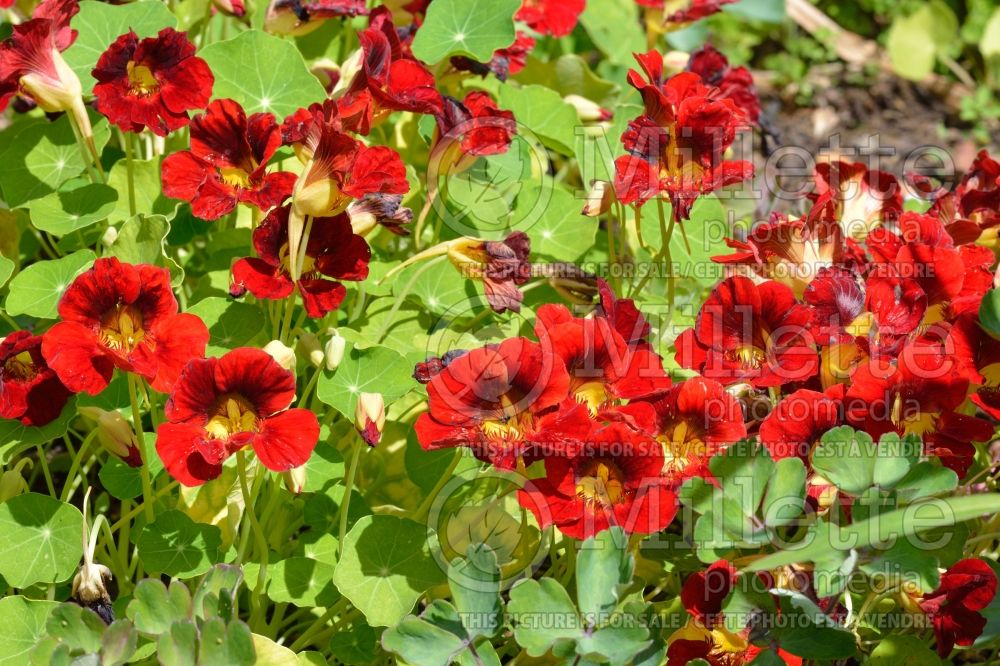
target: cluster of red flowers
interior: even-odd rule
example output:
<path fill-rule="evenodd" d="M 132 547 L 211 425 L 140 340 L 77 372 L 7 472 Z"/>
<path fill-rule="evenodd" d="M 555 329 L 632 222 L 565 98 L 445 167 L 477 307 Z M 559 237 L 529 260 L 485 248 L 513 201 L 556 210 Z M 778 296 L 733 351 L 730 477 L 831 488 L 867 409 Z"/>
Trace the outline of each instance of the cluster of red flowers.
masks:
<path fill-rule="evenodd" d="M 616 524 L 630 532 L 653 533 L 670 523 L 676 512 L 676 490 L 687 477 L 707 473 L 707 460 L 726 445 L 747 435 L 739 405 L 718 382 L 699 377 L 673 385 L 648 341 L 649 325 L 630 300 L 616 299 L 607 285 L 600 281 L 601 304 L 593 317 L 575 317 L 564 306 L 546 305 L 539 309 L 535 341 L 518 337 L 494 345 L 429 360 L 418 366 L 415 376 L 428 386 L 429 409 L 414 426 L 424 449 L 463 446 L 500 469 L 518 469 L 535 476 L 527 467 L 541 459 L 545 474 L 526 481 L 519 501 L 534 513 L 542 525 L 554 524 L 564 533 L 579 539 Z"/>
<path fill-rule="evenodd" d="M 921 435 L 925 454 L 937 456 L 962 477 L 976 455 L 973 443 L 989 440 L 995 427 L 987 417 L 997 418 L 997 379 L 990 378 L 996 348 L 978 326 L 979 302 L 991 285 L 997 217 L 991 203 L 1000 166 L 983 152 L 955 192 L 933 191 L 934 204 L 927 213 L 903 212 L 901 186 L 890 174 L 868 171 L 863 165 L 838 162 L 818 167 L 811 210 L 798 220 L 777 215 L 753 228 L 746 239 L 728 241 L 737 253 L 716 258 L 731 274 L 712 293 L 699 312 L 695 325 L 677 339 L 677 363 L 732 387 L 745 384 L 745 394 L 776 389 L 782 399 L 760 425 L 760 438 L 776 458 L 796 454 L 808 462 L 809 449 L 828 428 L 846 423 L 877 438 L 887 432 Z"/>

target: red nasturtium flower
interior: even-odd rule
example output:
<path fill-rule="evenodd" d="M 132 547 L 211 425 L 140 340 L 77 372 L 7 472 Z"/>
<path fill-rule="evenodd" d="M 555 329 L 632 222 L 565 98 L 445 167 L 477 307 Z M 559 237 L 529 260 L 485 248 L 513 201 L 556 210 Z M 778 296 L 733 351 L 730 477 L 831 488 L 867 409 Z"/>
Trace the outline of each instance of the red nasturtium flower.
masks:
<path fill-rule="evenodd" d="M 139 132 L 146 128 L 158 135 L 163 136 L 188 124 L 189 120 L 188 111 L 207 107 L 215 79 L 206 62 L 194 55 L 196 48 L 186 35 L 171 28 L 165 28 L 156 36 L 140 40 L 133 30 L 121 35 L 100 57 L 92 74 L 98 82 L 94 88 L 97 109 L 123 131 Z"/>
<path fill-rule="evenodd" d="M 627 533 L 651 534 L 662 530 L 673 520 L 677 510 L 677 497 L 672 479 L 662 476 L 663 460 L 662 446 L 651 438 L 621 423 L 611 423 L 568 447 L 564 452 L 547 455 L 544 459 L 545 477 L 531 480 L 518 494 L 521 505 L 533 512 L 542 528 L 553 523 L 565 535 L 578 539 L 584 539 L 612 526 L 619 526 Z"/>
<path fill-rule="evenodd" d="M 454 56 L 450 61 L 453 67 L 460 71 L 467 71 L 484 77 L 489 73 L 493 73 L 500 81 L 506 81 L 509 76 L 517 74 L 525 67 L 528 55 L 535 46 L 535 40 L 524 32 L 518 30 L 514 43 L 505 48 L 496 50 L 488 63 L 481 63 L 465 56 Z"/>
<path fill-rule="evenodd" d="M 352 17 L 367 14 L 366 0 L 272 0 L 267 9 L 264 26 L 267 31 L 274 34 L 299 36 L 307 34 L 319 27 L 329 18 Z"/>
<path fill-rule="evenodd" d="M 346 289 L 338 280 L 360 281 L 367 277 L 371 251 L 363 237 L 354 234 L 348 216 L 344 214 L 328 218 L 316 218 L 306 248 L 306 258 L 301 277 L 295 282 L 291 276 L 288 237 L 289 206 L 283 206 L 272 211 L 254 231 L 252 237 L 258 258 L 242 258 L 233 265 L 231 295 L 239 296 L 248 291 L 260 299 L 283 299 L 293 294 L 296 288 L 301 295 L 307 314 L 311 317 L 321 317 L 339 306 L 346 294 Z"/>
<path fill-rule="evenodd" d="M 60 320 L 43 335 L 42 353 L 48 364 L 66 387 L 75 392 L 100 393 L 110 381 L 115 368 L 134 373 L 148 380 L 154 389 L 163 392 L 169 391 L 185 364 L 193 358 L 203 356 L 209 337 L 208 329 L 199 317 L 186 313 L 178 314 L 178 305 L 171 288 L 169 272 L 164 268 L 144 264 L 136 265 L 122 263 L 116 258 L 99 258 L 91 269 L 77 277 L 62 296 L 58 308 Z"/>
<path fill-rule="evenodd" d="M 903 211 L 902 190 L 896 178 L 887 172 L 869 170 L 863 163 L 837 162 L 818 164 L 815 169 L 816 199 L 829 195 L 836 204 L 837 217 L 846 237 L 864 241 L 870 231 L 888 222 L 895 221 Z"/>
<path fill-rule="evenodd" d="M 545 355 L 540 345 L 525 338 L 511 338 L 497 345 L 474 349 L 448 362 L 427 383 L 429 411 L 419 417 L 414 427 L 420 444 L 427 450 L 460 446 L 469 447 L 480 459 L 489 461 L 499 468 L 514 469 L 521 458 L 535 459 L 539 452 L 561 451 L 568 441 L 576 440 L 590 432 L 591 423 L 585 407 L 573 404 L 565 405 L 569 387 L 569 376 L 560 359 Z"/>
<path fill-rule="evenodd" d="M 399 38 L 388 7 L 379 7 L 372 11 L 368 28 L 359 34 L 362 52 L 361 66 L 347 87 L 345 94 L 338 101 L 345 128 L 365 135 L 393 111 L 411 111 L 419 113 L 436 114 L 442 112 L 442 98 L 435 85 L 435 78 L 426 67 L 412 56 Z"/>
<path fill-rule="evenodd" d="M 524 22 L 532 29 L 539 33 L 556 37 L 563 37 L 569 35 L 573 30 L 586 4 L 585 0 L 523 0 L 521 7 L 515 15 L 515 19 Z"/>
<path fill-rule="evenodd" d="M 219 358 L 197 359 L 188 363 L 178 379 L 165 406 L 166 423 L 160 425 L 157 432 L 156 449 L 169 473 L 184 485 L 195 486 L 220 476 L 223 463 L 231 454 L 250 446 L 264 467 L 282 473 L 306 463 L 319 440 L 319 424 L 314 413 L 307 409 L 289 407 L 295 397 L 296 386 L 295 375 L 282 367 L 267 353 L 259 349 L 239 348 Z"/>
<path fill-rule="evenodd" d="M 705 45 L 690 55 L 687 69 L 699 75 L 706 84 L 717 87 L 721 97 L 731 99 L 745 112 L 750 122 L 758 125 L 761 109 L 751 73 L 744 67 L 731 67 L 727 58 L 720 52 L 710 45 Z"/>
<path fill-rule="evenodd" d="M 790 457 L 798 457 L 807 464 L 813 447 L 827 431 L 841 424 L 843 420 L 842 407 L 840 402 L 823 393 L 806 389 L 799 389 L 782 399 L 761 423 L 759 430 L 759 438 L 774 460 Z"/>
<path fill-rule="evenodd" d="M 642 94 L 646 111 L 631 123 L 621 139 L 628 154 L 616 159 L 615 192 L 622 203 L 640 205 L 662 194 L 670 199 L 676 220 L 687 219 L 694 201 L 700 195 L 749 178 L 754 170 L 750 162 L 726 160 L 722 156 L 734 140 L 737 130 L 749 122 L 747 116 L 732 99 L 723 97 L 718 89 L 704 84 L 700 76 L 692 72 L 684 72 L 665 80 L 662 54 L 653 50 L 635 56 L 645 73 L 645 78 L 635 70 L 629 71 L 628 82 Z"/>
<path fill-rule="evenodd" d="M 942 574 L 939 586 L 934 591 L 917 598 L 904 592 L 903 604 L 915 611 L 914 604 L 931 619 L 934 630 L 937 651 L 941 658 L 947 658 L 956 645 L 964 647 L 971 646 L 984 630 L 987 620 L 980 612 L 992 602 L 996 594 L 998 583 L 997 575 L 987 563 L 979 559 L 970 558 L 959 561 Z"/>
<path fill-rule="evenodd" d="M 482 280 L 487 300 L 494 312 L 501 313 L 507 311 L 519 312 L 523 296 L 518 287 L 530 279 L 530 266 L 528 259 L 530 252 L 530 238 L 523 231 L 515 231 L 502 241 L 485 241 L 473 238 L 462 238 L 446 242 L 448 258 L 466 279 Z"/>
<path fill-rule="evenodd" d="M 195 216 L 205 220 L 215 220 L 231 212 L 238 203 L 248 203 L 265 212 L 278 205 L 290 195 L 296 179 L 296 175 L 286 172 L 266 173 L 266 164 L 282 143 L 280 129 L 273 115 L 268 113 L 256 113 L 248 117 L 240 105 L 233 100 L 225 99 L 211 102 L 206 112 L 192 119 L 190 131 L 191 150 L 174 152 L 164 159 L 161 172 L 163 192 L 166 196 L 189 201 Z"/>
<path fill-rule="evenodd" d="M 0 340 L 0 418 L 20 420 L 22 424 L 36 427 L 45 425 L 58 417 L 71 394 L 47 365 L 41 351 L 42 338 L 27 331 L 17 331 Z"/>
<path fill-rule="evenodd" d="M 666 23 L 680 24 L 693 22 L 708 17 L 720 11 L 722 6 L 738 1 L 735 0 L 636 0 L 637 4 L 642 6 L 661 9 L 668 12 L 664 18 Z"/>
<path fill-rule="evenodd" d="M 481 91 L 474 91 L 467 94 L 463 101 L 444 96 L 444 112 L 437 116 L 437 132 L 434 149 L 439 166 L 448 165 L 459 162 L 463 155 L 482 156 L 502 154 L 509 149 L 516 127 L 513 113 L 499 109 L 488 93 Z"/>

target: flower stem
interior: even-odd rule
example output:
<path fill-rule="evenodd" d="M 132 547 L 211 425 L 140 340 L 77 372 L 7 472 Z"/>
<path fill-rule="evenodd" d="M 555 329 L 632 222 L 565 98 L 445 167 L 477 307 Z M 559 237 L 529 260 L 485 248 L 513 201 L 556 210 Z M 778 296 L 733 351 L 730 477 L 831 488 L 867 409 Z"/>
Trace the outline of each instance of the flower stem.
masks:
<path fill-rule="evenodd" d="M 137 211 L 136 204 L 134 173 L 134 164 L 135 138 L 133 132 L 124 132 L 124 138 L 126 162 L 128 197 L 130 216 L 134 217 Z"/>
<path fill-rule="evenodd" d="M 462 451 L 457 449 L 447 469 L 446 469 L 438 480 L 435 486 L 424 499 L 413 515 L 412 520 L 420 522 L 425 520 L 429 512 L 435 498 L 448 481 L 453 477 L 454 472 L 462 457 Z"/>
<path fill-rule="evenodd" d="M 41 445 L 37 445 L 36 450 L 46 483 L 47 488 L 51 497 L 55 498 L 57 495 L 49 468 L 45 451 Z"/>
<path fill-rule="evenodd" d="M 352 440 L 354 443 L 354 449 L 345 481 L 345 489 L 340 508 L 338 552 L 342 555 L 344 541 L 347 530 L 348 514 L 349 506 L 355 477 L 361 453 L 366 446 L 363 442 Z"/>
<path fill-rule="evenodd" d="M 141 462 L 140 472 L 143 492 L 143 510 L 147 523 L 151 523 L 154 519 L 152 487 L 148 466 L 148 459 L 140 409 L 138 399 L 138 389 L 136 380 L 133 374 L 128 372 L 127 376 L 133 421 Z"/>
<path fill-rule="evenodd" d="M 266 538 L 257 519 L 255 511 L 256 492 L 252 493 L 247 481 L 247 472 L 246 453 L 243 449 L 237 452 L 237 463 L 239 480 L 244 502 L 244 511 L 249 521 L 256 542 L 255 546 L 260 558 L 260 566 L 255 587 L 254 594 L 258 597 L 263 589 L 263 583 L 266 577 L 266 570 L 268 562 L 268 547 Z M 259 487 L 255 479 L 254 489 L 259 492 Z"/>
<path fill-rule="evenodd" d="M 439 256 L 426 263 L 413 273 L 410 279 L 403 287 L 401 291 L 397 294 L 392 307 L 383 324 L 375 338 L 379 344 L 388 332 L 400 307 L 419 277 L 433 266 L 439 263 L 445 257 Z"/>

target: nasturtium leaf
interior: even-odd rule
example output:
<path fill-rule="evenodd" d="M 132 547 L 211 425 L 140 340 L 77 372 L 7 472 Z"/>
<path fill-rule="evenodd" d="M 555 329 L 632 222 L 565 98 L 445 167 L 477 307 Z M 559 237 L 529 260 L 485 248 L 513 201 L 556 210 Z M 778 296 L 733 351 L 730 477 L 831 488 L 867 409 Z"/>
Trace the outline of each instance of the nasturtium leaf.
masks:
<path fill-rule="evenodd" d="M 147 216 L 152 215 L 160 215 L 169 220 L 173 218 L 179 205 L 178 201 L 164 197 L 161 192 L 160 167 L 159 159 L 133 161 L 133 177 L 136 213 Z M 108 176 L 108 184 L 117 190 L 118 194 L 117 202 L 109 217 L 113 223 L 129 220 L 132 216 L 128 197 L 127 164 L 126 159 L 120 159 L 112 168 Z"/>
<path fill-rule="evenodd" d="M 86 93 L 90 93 L 96 81 L 90 74 L 101 55 L 118 37 L 131 29 L 141 38 L 154 36 L 164 27 L 176 27 L 176 19 L 165 4 L 151 0 L 143 0 L 121 5 L 113 5 L 93 0 L 83 0 L 80 4 L 80 12 L 71 20 L 71 27 L 79 32 L 76 42 L 64 53 L 64 58 L 80 79 Z"/>
<path fill-rule="evenodd" d="M 62 183 L 82 173 L 87 166 L 67 114 L 54 121 L 31 125 L 16 135 L 5 152 L 0 157 L 0 164 L 4 165 L 4 174 L 0 182 L 6 204 L 12 208 L 21 206 L 32 200 L 56 191 Z M 92 119 L 95 144 L 100 151 L 110 135 L 107 122 Z"/>
<path fill-rule="evenodd" d="M 14 262 L 0 254 L 0 288 L 4 285 L 10 277 L 13 272 L 15 266 Z"/>
<path fill-rule="evenodd" d="M 993 12 L 984 28 L 979 44 L 980 51 L 984 57 L 989 58 L 1000 56 L 1000 7 L 997 7 Z"/>
<path fill-rule="evenodd" d="M 99 652 L 101 645 L 101 639 L 106 626 L 103 621 L 94 611 L 73 603 L 64 603 L 53 610 L 49 617 L 46 625 L 48 634 L 73 651 L 81 651 L 86 654 Z"/>
<path fill-rule="evenodd" d="M 938 53 L 946 54 L 958 39 L 958 23 L 954 13 L 943 0 L 933 0 L 921 4 L 913 14 L 896 16 L 888 30 L 886 46 L 893 69 L 896 73 L 904 77 L 916 80 L 922 79 L 932 72 Z"/>
<path fill-rule="evenodd" d="M 118 236 L 110 248 L 108 254 L 116 257 L 122 262 L 134 264 L 144 264 L 164 266 L 174 275 L 180 275 L 180 268 L 166 253 L 165 240 L 170 228 L 169 222 L 161 215 L 151 216 L 137 216 L 126 221 L 118 230 Z"/>
<path fill-rule="evenodd" d="M 529 579 L 518 582 L 510 589 L 508 611 L 514 623 L 516 642 L 524 648 L 529 656 L 540 657 L 554 647 L 565 648 L 565 644 L 580 636 L 583 628 L 574 605 L 567 592 L 556 579 L 544 578 L 538 580 Z M 552 619 L 559 618 L 559 622 Z"/>
<path fill-rule="evenodd" d="M 520 0 L 437 0 L 428 7 L 425 19 L 415 37 L 412 46 L 414 56 L 428 63 L 435 63 L 454 55 L 465 55 L 481 62 L 489 62 L 494 51 L 512 45 L 516 36 L 513 17 L 521 5 Z"/>
<path fill-rule="evenodd" d="M 93 251 L 85 249 L 59 259 L 39 261 L 25 268 L 11 280 L 5 306 L 6 312 L 11 315 L 25 314 L 42 319 L 55 319 L 58 314 L 57 308 L 59 300 L 72 282 L 74 278 L 91 266 L 96 257 Z"/>
<path fill-rule="evenodd" d="M 936 653 L 925 645 L 925 641 L 914 635 L 891 634 L 883 637 L 877 642 L 868 660 L 864 662 L 865 666 L 939 666 L 942 662 Z"/>
<path fill-rule="evenodd" d="M 396 278 L 397 282 L 394 286 L 395 294 L 399 294 L 409 286 L 407 297 L 411 296 L 420 301 L 428 311 L 436 315 L 445 315 L 450 319 L 474 316 L 489 305 L 482 293 L 483 288 L 476 280 L 464 277 L 451 263 L 446 260 L 437 262 L 432 265 L 416 265 L 403 270 Z M 440 322 L 436 319 L 424 326 L 437 326 Z"/>
<path fill-rule="evenodd" d="M 142 494 L 142 484 L 140 470 L 124 463 L 120 458 L 110 455 L 99 472 L 98 476 L 104 488 L 112 496 L 119 500 L 132 499 Z"/>
<path fill-rule="evenodd" d="M 54 583 L 66 581 L 75 573 L 82 555 L 81 531 L 83 516 L 73 505 L 36 493 L 27 493 L 13 497 L 0 505 L 0 534 L 5 535 L 0 544 L 0 574 L 11 587 L 24 588 L 37 583 Z"/>
<path fill-rule="evenodd" d="M 9 464 L 13 457 L 34 445 L 43 444 L 61 436 L 66 433 L 69 423 L 76 415 L 76 396 L 72 396 L 64 407 L 58 418 L 42 427 L 25 426 L 17 419 L 0 419 L 0 467 Z"/>
<path fill-rule="evenodd" d="M 490 547 L 484 544 L 469 545 L 465 559 L 457 559 L 451 563 L 448 572 L 449 585 L 455 603 L 466 631 L 471 638 L 482 636 L 490 637 L 496 634 L 502 622 L 502 603 L 500 597 L 500 584 L 501 576 L 496 555 Z"/>
<path fill-rule="evenodd" d="M 240 103 L 248 113 L 271 112 L 280 119 L 303 107 L 326 98 L 326 93 L 318 79 L 311 74 L 294 43 L 258 30 L 248 30 L 231 39 L 207 45 L 199 54 L 210 66 L 215 76 L 213 95 L 215 99 L 230 98 Z"/>
<path fill-rule="evenodd" d="M 46 635 L 46 622 L 50 613 L 61 604 L 57 602 L 31 599 L 19 595 L 0 597 L 0 624 L 3 628 L 3 639 L 0 643 L 0 666 L 18 666 L 27 662 L 28 656 L 38 641 Z"/>
<path fill-rule="evenodd" d="M 981 302 L 979 312 L 979 319 L 982 326 L 988 331 L 996 336 L 1000 336 L 1000 288 L 994 288 L 987 292 Z M 998 16 L 1000 16 L 1000 10 L 998 10 Z"/>
<path fill-rule="evenodd" d="M 328 607 L 336 601 L 338 594 L 331 581 L 334 570 L 333 565 L 307 557 L 287 557 L 267 569 L 268 579 L 267 596 L 272 600 L 279 603 L 286 602 L 302 607 Z"/>
<path fill-rule="evenodd" d="M 256 655 L 251 631 L 245 623 L 239 620 L 233 620 L 227 624 L 221 618 L 209 618 L 202 624 L 199 644 L 198 663 L 203 664 L 225 664 L 233 666 L 253 666 L 256 662 Z"/>
<path fill-rule="evenodd" d="M 369 664 L 374 661 L 377 638 L 375 631 L 361 617 L 352 622 L 348 628 L 332 635 L 329 644 L 331 653 L 336 654 L 340 660 L 347 664 L 356 665 Z M 327 664 L 324 660 L 321 664 Z"/>
<path fill-rule="evenodd" d="M 388 651 L 398 654 L 407 664 L 451 664 L 454 656 L 464 647 L 464 641 L 453 633 L 420 617 L 408 616 L 384 633 L 382 639 L 382 645 Z"/>
<path fill-rule="evenodd" d="M 221 535 L 218 527 L 196 523 L 183 513 L 175 509 L 156 516 L 156 520 L 144 528 L 136 540 L 140 558 L 147 571 L 154 573 L 161 573 L 182 578 L 188 578 L 204 574 L 218 560 Z"/>
<path fill-rule="evenodd" d="M 345 416 L 353 420 L 358 396 L 361 392 L 374 392 L 381 393 L 387 405 L 409 392 L 416 383 L 412 380 L 413 365 L 398 353 L 385 347 L 374 347 L 365 350 L 351 349 L 345 355 L 339 367 L 333 372 L 325 371 L 318 381 L 317 396 L 322 402 L 333 407 Z"/>
<path fill-rule="evenodd" d="M 333 575 L 333 583 L 363 613 L 372 626 L 391 626 L 406 615 L 420 596 L 429 588 L 444 581 L 445 575 L 429 552 L 426 527 L 416 522 L 387 515 L 361 517 L 344 538 L 342 555 Z"/>
<path fill-rule="evenodd" d="M 219 356 L 234 348 L 246 345 L 264 329 L 266 319 L 264 313 L 258 305 L 244 302 L 236 302 L 219 297 L 210 297 L 201 300 L 190 307 L 187 311 L 202 318 L 210 333 L 210 340 L 205 354 L 209 356 Z"/>
<path fill-rule="evenodd" d="M 150 578 L 139 581 L 133 593 L 133 599 L 129 602 L 126 612 L 127 616 L 139 631 L 149 635 L 158 635 L 167 632 L 176 623 L 190 618 L 192 614 L 192 600 L 189 590 L 183 583 L 173 582 L 169 588 L 157 579 Z"/>
<path fill-rule="evenodd" d="M 598 227 L 597 220 L 582 215 L 582 201 L 576 199 L 565 189 L 556 187 L 551 191 L 548 205 L 520 221 L 517 228 L 525 231 L 531 239 L 531 256 L 546 260 L 565 261 L 577 261 L 593 247 Z M 535 187 L 527 190 L 519 196 L 518 203 L 524 200 L 530 205 L 539 200 L 539 188 Z"/>
<path fill-rule="evenodd" d="M 574 94 L 603 105 L 613 102 L 620 89 L 620 85 L 600 77 L 594 73 L 585 59 L 577 54 L 564 54 L 554 61 L 546 62 L 530 58 L 525 68 L 517 76 L 517 80 L 525 84 L 538 84 L 552 89 L 564 96 Z"/>
<path fill-rule="evenodd" d="M 157 643 L 157 655 L 159 662 L 168 666 L 178 666 L 197 663 L 196 652 L 198 641 L 198 631 L 193 621 L 188 620 L 176 621 L 167 627 L 166 631 L 160 634 Z"/>
<path fill-rule="evenodd" d="M 585 9 L 580 16 L 580 22 L 595 44 L 607 57 L 610 63 L 621 66 L 634 66 L 635 62 L 632 54 L 645 52 L 647 48 L 645 33 L 640 23 L 639 8 L 633 0 L 588 0 Z"/>
<path fill-rule="evenodd" d="M 90 184 L 80 178 L 66 183 L 57 191 L 28 203 L 32 225 L 55 236 L 62 236 L 87 227 L 107 217 L 114 209 L 118 195 L 114 188 L 101 184 Z"/>
<path fill-rule="evenodd" d="M 252 636 L 252 643 L 256 658 L 256 664 L 265 664 L 269 666 L 298 666 L 299 662 L 298 657 L 295 652 L 265 636 L 254 633 Z"/>
<path fill-rule="evenodd" d="M 628 551 L 628 539 L 621 528 L 615 527 L 603 531 L 587 539 L 581 545 L 577 557 L 577 600 L 579 609 L 588 624 L 594 624 L 613 610 L 619 601 L 619 594 L 622 587 L 631 581 L 634 565 L 634 559 Z"/>
<path fill-rule="evenodd" d="M 785 525 L 794 520 L 801 514 L 804 507 L 807 471 L 801 460 L 796 457 L 789 457 L 777 461 L 768 484 L 761 512 L 766 525 L 770 527 L 777 527 Z"/>
<path fill-rule="evenodd" d="M 580 124 L 576 111 L 556 91 L 537 85 L 517 86 L 509 82 L 500 87 L 499 104 L 502 108 L 511 110 L 518 122 L 519 132 L 524 128 L 535 135 L 547 147 L 564 155 L 573 156 L 576 139 L 575 130 Z"/>

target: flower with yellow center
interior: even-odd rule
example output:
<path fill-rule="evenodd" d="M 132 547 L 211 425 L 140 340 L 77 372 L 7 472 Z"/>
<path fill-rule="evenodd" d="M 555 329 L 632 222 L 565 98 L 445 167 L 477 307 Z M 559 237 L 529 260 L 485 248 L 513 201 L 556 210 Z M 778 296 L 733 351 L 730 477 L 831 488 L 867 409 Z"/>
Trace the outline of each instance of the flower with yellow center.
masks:
<path fill-rule="evenodd" d="M 628 492 L 624 486 L 624 474 L 618 466 L 608 460 L 597 460 L 589 463 L 579 474 L 576 484 L 576 493 L 578 497 L 588 503 L 607 507 L 625 501 Z"/>
<path fill-rule="evenodd" d="M 141 97 L 147 97 L 157 92 L 160 88 L 160 84 L 148 66 L 131 61 L 129 61 L 126 66 L 129 85 L 129 93 L 134 96 Z"/>
<path fill-rule="evenodd" d="M 664 472 L 669 473 L 679 473 L 690 465 L 692 461 L 699 459 L 707 459 L 709 455 L 708 444 L 700 437 L 700 430 L 694 427 L 687 420 L 681 420 L 658 436 L 657 440 L 664 444 Z"/>
<path fill-rule="evenodd" d="M 37 373 L 37 369 L 31 356 L 29 351 L 24 351 L 9 358 L 4 365 L 4 374 L 14 379 L 25 381 L 32 379 Z"/>
<path fill-rule="evenodd" d="M 210 418 L 205 427 L 206 432 L 213 438 L 226 440 L 237 434 L 247 432 L 256 432 L 258 423 L 257 415 L 252 405 L 243 396 L 236 394 L 228 394 L 221 397 L 215 410 L 215 415 Z"/>
<path fill-rule="evenodd" d="M 133 351 L 145 338 L 145 332 L 143 328 L 143 316 L 140 310 L 132 305 L 118 305 L 105 314 L 101 322 L 100 337 L 103 344 L 110 349 L 127 353 Z"/>

